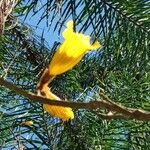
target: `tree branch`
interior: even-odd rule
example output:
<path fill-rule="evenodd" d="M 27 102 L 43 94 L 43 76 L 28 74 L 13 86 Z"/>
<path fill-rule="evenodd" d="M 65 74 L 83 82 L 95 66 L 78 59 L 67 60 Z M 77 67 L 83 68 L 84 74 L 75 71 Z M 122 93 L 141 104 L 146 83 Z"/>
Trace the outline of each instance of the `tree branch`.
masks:
<path fill-rule="evenodd" d="M 112 112 L 107 114 L 101 113 L 97 111 L 90 111 L 93 113 L 100 117 L 100 118 L 105 119 L 111 120 L 112 119 L 119 119 L 126 118 L 122 115 L 120 114 L 113 114 Z"/>
<path fill-rule="evenodd" d="M 1 0 L 0 3 L 0 35 L 3 34 L 4 29 L 6 20 L 7 20 L 8 15 L 9 15 L 16 4 L 17 2 L 17 0 Z"/>
<path fill-rule="evenodd" d="M 0 78 L 0 85 L 5 87 L 13 91 L 17 94 L 21 95 L 35 102 L 39 102 L 43 104 L 43 103 L 45 104 L 61 106 L 74 108 L 79 109 L 87 109 L 91 111 L 102 108 L 115 113 L 111 115 L 111 117 L 106 114 L 103 114 L 97 113 L 97 115 L 105 117 L 107 119 L 112 118 L 110 119 L 117 118 L 121 118 L 134 119 L 144 121 L 150 121 L 150 112 L 147 112 L 143 110 L 137 109 L 128 108 L 115 103 L 106 97 L 105 98 L 103 97 L 104 100 L 96 101 L 91 101 L 87 103 L 75 102 L 60 101 L 56 100 L 51 100 L 41 96 L 38 96 L 30 92 L 26 92 L 26 91 L 22 89 L 7 81 L 6 81 L 2 78 Z"/>

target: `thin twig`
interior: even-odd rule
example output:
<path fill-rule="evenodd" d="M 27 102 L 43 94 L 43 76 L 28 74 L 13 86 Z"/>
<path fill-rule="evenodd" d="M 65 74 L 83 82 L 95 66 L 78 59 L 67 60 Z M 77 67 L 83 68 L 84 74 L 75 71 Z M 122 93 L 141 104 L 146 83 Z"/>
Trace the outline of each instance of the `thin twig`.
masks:
<path fill-rule="evenodd" d="M 100 118 L 105 119 L 111 120 L 112 119 L 121 119 L 126 118 L 122 116 L 124 115 L 118 114 L 113 114 L 115 113 L 109 114 L 110 113 L 107 114 L 101 113 L 97 111 L 90 111 L 93 113 L 100 117 Z"/>
<path fill-rule="evenodd" d="M 5 23 L 7 20 L 7 18 L 10 14 L 12 10 L 15 6 L 16 5 L 18 0 L 1 0 L 0 3 L 0 35 L 3 34 L 4 29 L 5 25 Z"/>
<path fill-rule="evenodd" d="M 7 81 L 6 81 L 2 78 L 0 78 L 0 85 L 5 87 L 13 91 L 17 94 L 21 95 L 33 101 L 34 102 L 39 102 L 43 104 L 43 103 L 45 104 L 54 105 L 68 107 L 79 109 L 87 109 L 91 111 L 95 110 L 99 108 L 99 109 L 101 108 L 106 109 L 110 111 L 115 112 L 115 114 L 123 115 L 122 116 L 122 118 L 134 119 L 144 121 L 150 121 L 150 112 L 147 112 L 143 110 L 137 109 L 128 108 L 117 104 L 110 100 L 109 99 L 109 103 L 107 100 L 93 101 L 91 101 L 87 103 L 75 102 L 70 102 L 64 101 L 52 100 L 45 98 L 41 96 L 38 96 L 30 92 L 26 92 L 26 91 Z"/>
<path fill-rule="evenodd" d="M 4 69 L 4 73 L 2 73 L 1 78 L 2 76 L 5 80 L 6 76 L 7 78 L 8 72 L 11 66 L 14 62 L 17 56 L 17 55 L 16 51 L 11 61 L 8 65 L 7 68 Z"/>

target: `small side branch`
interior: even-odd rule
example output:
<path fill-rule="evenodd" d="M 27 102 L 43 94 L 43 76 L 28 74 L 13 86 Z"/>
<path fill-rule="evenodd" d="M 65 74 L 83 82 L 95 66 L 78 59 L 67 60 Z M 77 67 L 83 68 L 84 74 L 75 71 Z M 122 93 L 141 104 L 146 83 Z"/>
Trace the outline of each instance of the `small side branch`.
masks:
<path fill-rule="evenodd" d="M 106 97 L 103 97 L 103 100 L 91 101 L 87 103 L 75 102 L 71 102 L 54 100 L 50 100 L 41 96 L 38 96 L 30 92 L 28 92 L 7 81 L 2 78 L 0 78 L 0 85 L 5 87 L 15 92 L 15 93 L 23 96 L 34 102 L 38 102 L 51 105 L 55 105 L 59 106 L 70 107 L 76 109 L 85 109 L 90 110 L 90 111 L 95 113 L 99 116 L 106 119 L 125 118 L 130 119 L 134 119 L 144 121 L 150 121 L 150 112 L 144 111 L 144 110 L 128 108 L 121 105 L 115 103 L 111 100 Z M 112 113 L 110 114 L 102 114 L 97 111 L 94 111 L 98 109 L 106 109 Z"/>
<path fill-rule="evenodd" d="M 4 29 L 5 25 L 5 23 L 7 20 L 8 15 L 10 14 L 12 10 L 15 6 L 17 2 L 17 0 L 0 0 L 0 35 L 3 34 Z"/>

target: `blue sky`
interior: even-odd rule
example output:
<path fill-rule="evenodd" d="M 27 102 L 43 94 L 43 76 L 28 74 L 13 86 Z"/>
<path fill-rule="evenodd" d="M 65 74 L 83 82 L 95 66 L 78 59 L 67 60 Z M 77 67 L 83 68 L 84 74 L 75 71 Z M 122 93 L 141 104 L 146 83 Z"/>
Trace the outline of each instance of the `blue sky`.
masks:
<path fill-rule="evenodd" d="M 54 25 L 51 26 L 51 28 L 48 27 L 46 23 L 46 22 L 47 21 L 45 17 L 40 23 L 39 25 L 38 22 L 39 21 L 41 16 L 43 12 L 43 8 L 42 10 L 37 13 L 37 14 L 33 16 L 33 12 L 31 11 L 25 19 L 25 17 L 21 17 L 21 20 L 27 24 L 27 25 L 31 26 L 35 35 L 40 36 L 43 34 L 43 38 L 47 41 L 50 47 L 52 47 L 53 43 L 56 41 L 60 42 L 61 40 L 62 42 L 62 36 L 57 34 L 57 32 L 53 32 Z M 37 10 L 42 6 L 39 3 L 39 8 L 37 6 Z M 47 1 L 43 0 L 43 4 L 44 3 Z M 58 16 L 55 17 L 59 19 L 59 14 Z"/>
<path fill-rule="evenodd" d="M 44 4 L 47 3 L 47 0 L 42 0 L 42 3 L 38 3 L 35 10 L 39 12 L 35 15 L 32 14 L 34 14 L 33 11 L 30 11 L 30 12 L 25 20 L 23 19 L 26 17 L 22 17 L 21 19 L 30 26 L 31 26 L 33 30 L 34 29 L 35 34 L 39 36 L 41 36 L 43 32 L 44 33 L 43 36 L 48 43 L 51 48 L 52 46 L 55 41 L 60 42 L 63 40 L 62 35 L 58 35 L 57 29 L 56 32 L 53 32 L 53 31 L 56 21 L 60 21 L 61 23 L 61 14 L 59 13 L 59 9 L 57 12 L 57 7 L 55 8 L 57 13 L 53 22 L 53 23 L 50 28 L 47 25 L 47 21 L 46 16 L 40 23 L 39 25 L 38 22 L 40 19 L 44 11 L 44 8 L 39 11 L 38 10 L 42 7 L 43 7 Z M 86 32 L 86 34 L 90 34 L 93 29 L 90 27 L 89 27 Z M 50 21 L 50 20 L 53 14 L 53 12 L 49 12 L 51 13 L 48 19 L 49 23 Z M 78 7 L 78 9 L 76 13 L 79 13 L 81 8 L 82 7 Z M 82 25 L 79 24 L 77 30 L 78 32 L 78 30 Z M 25 3 L 26 3 L 30 0 L 26 0 Z M 30 4 L 32 2 L 31 0 Z M 63 28 L 62 32 L 64 30 Z M 70 18 L 69 21 L 71 18 L 70 16 Z"/>
<path fill-rule="evenodd" d="M 54 12 L 52 11 L 48 12 L 50 13 L 47 19 L 45 16 L 39 24 L 38 23 L 45 9 L 44 7 L 43 7 L 46 2 L 47 4 L 47 0 L 42 0 L 40 4 L 40 1 L 36 6 L 34 13 L 33 10 L 31 11 L 30 12 L 26 18 L 25 17 L 25 16 L 20 19 L 25 22 L 27 24 L 32 28 L 34 34 L 37 36 L 41 37 L 42 35 L 46 42 L 46 47 L 48 42 L 48 46 L 47 48 L 51 49 L 53 47 L 54 43 L 54 42 L 58 42 L 62 43 L 63 39 L 62 34 L 61 34 L 59 36 L 57 28 L 55 32 L 54 31 L 55 24 L 59 21 L 60 22 L 62 22 L 63 19 L 60 18 L 62 18 L 61 13 L 60 14 L 58 7 L 54 8 L 56 11 L 55 17 L 51 26 L 47 25 L 47 20 L 49 24 L 50 22 Z M 98 51 L 89 51 L 87 55 L 93 56 L 99 53 L 100 48 Z M 90 35 L 93 30 L 93 29 L 90 25 L 89 27 L 85 32 L 86 35 Z M 82 24 L 78 24 L 76 27 L 76 30 L 79 31 L 79 30 L 82 26 Z M 83 6 L 79 6 L 76 13 L 80 13 L 81 10 Z M 29 4 L 28 5 L 33 1 L 31 1 L 27 0 L 24 2 Z M 65 24 L 62 28 L 61 33 L 62 33 L 65 27 Z M 72 19 L 72 15 L 67 19 L 70 20 Z M 103 54 L 102 47 L 101 49 L 101 54 Z M 37 12 L 35 16 L 34 14 L 35 10 Z M 64 11 L 66 10 L 62 10 L 62 13 Z M 94 38 L 96 37 L 91 37 Z M 27 2 L 29 1 L 29 3 Z"/>

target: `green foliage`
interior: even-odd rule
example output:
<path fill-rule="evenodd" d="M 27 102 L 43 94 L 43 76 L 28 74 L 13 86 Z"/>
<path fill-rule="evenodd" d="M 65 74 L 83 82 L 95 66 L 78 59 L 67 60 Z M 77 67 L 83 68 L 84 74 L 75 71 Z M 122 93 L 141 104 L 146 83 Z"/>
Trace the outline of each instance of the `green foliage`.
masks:
<path fill-rule="evenodd" d="M 149 53 L 150 45 L 149 27 L 150 15 L 150 2 L 145 0 L 111 0 L 107 1 L 103 0 L 66 0 L 64 1 L 46 0 L 42 3 L 38 0 L 25 1 L 20 0 L 14 10 L 11 19 L 7 21 L 5 34 L 0 37 L 0 75 L 4 78 L 10 81 L 28 91 L 36 92 L 36 85 L 40 77 L 43 70 L 47 66 L 59 44 L 57 40 L 50 48 L 43 37 L 38 37 L 34 35 L 31 27 L 17 20 L 18 16 L 23 16 L 27 17 L 31 12 L 33 16 L 41 14 L 39 18 L 38 25 L 41 21 L 46 19 L 47 26 L 57 34 L 61 33 L 67 20 L 72 18 L 75 23 L 75 30 L 83 32 L 92 36 L 93 40 L 99 40 L 103 46 L 101 50 L 87 54 L 81 62 L 72 70 L 62 75 L 57 77 L 51 85 L 54 92 L 63 99 L 68 99 L 72 101 L 89 101 L 94 99 L 98 100 L 101 99 L 99 92 L 103 91 L 113 100 L 125 106 L 142 109 L 150 111 L 150 51 Z M 150 146 L 150 122 L 140 122 L 133 120 L 118 119 L 114 120 L 106 120 L 101 118 L 90 112 L 83 110 L 75 110 L 76 116 L 74 120 L 70 123 L 63 123 L 45 113 L 41 105 L 37 103 L 30 102 L 27 99 L 8 90 L 0 86 L 0 147 L 4 148 L 13 149 L 23 146 L 27 149 L 56 149 L 68 150 L 72 149 L 91 150 L 97 150 L 101 149 L 108 150 L 126 150 L 131 149 L 148 150 Z M 31 120 L 35 123 L 31 126 L 22 126 L 20 122 Z M 12 24 L 13 20 L 17 21 L 15 25 Z M 98 110 L 102 112 L 107 110 Z"/>

